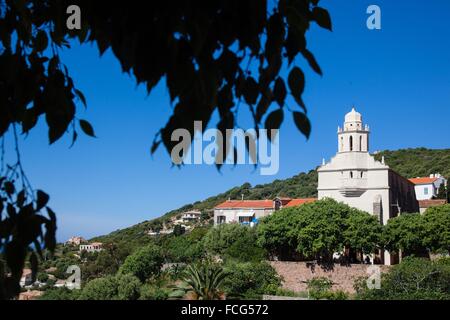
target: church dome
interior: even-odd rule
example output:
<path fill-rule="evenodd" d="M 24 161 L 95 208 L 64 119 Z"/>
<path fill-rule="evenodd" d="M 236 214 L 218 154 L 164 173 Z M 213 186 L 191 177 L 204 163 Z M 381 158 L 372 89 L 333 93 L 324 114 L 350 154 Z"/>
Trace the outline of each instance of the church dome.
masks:
<path fill-rule="evenodd" d="M 352 109 L 349 113 L 348 112 L 345 116 L 345 122 L 362 122 L 362 115 L 353 108 Z"/>

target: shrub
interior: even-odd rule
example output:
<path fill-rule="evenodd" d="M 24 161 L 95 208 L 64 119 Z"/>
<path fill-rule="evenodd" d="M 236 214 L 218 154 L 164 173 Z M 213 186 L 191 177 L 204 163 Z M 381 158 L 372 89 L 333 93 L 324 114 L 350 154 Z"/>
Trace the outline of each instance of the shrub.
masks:
<path fill-rule="evenodd" d="M 151 244 L 139 249 L 134 253 L 126 258 L 125 262 L 120 268 L 119 272 L 123 274 L 131 274 L 135 276 L 143 282 L 147 279 L 160 273 L 161 267 L 164 261 L 164 258 L 160 248 L 161 247 Z"/>
<path fill-rule="evenodd" d="M 135 300 L 139 298 L 140 294 L 140 289 L 141 283 L 137 278 L 129 274 L 120 274 L 115 276 L 109 276 L 102 278 L 95 279 L 87 283 L 83 289 L 78 299 L 81 300 Z"/>
<path fill-rule="evenodd" d="M 398 265 L 392 266 L 389 272 L 382 274 L 381 283 L 381 289 L 368 289 L 363 280 L 361 279 L 354 285 L 357 292 L 357 298 L 361 299 L 376 300 L 409 300 L 442 299 L 450 299 L 450 258 L 443 258 L 436 261 L 432 261 L 423 258 L 407 257 Z"/>
<path fill-rule="evenodd" d="M 230 262 L 225 266 L 225 270 L 229 276 L 224 281 L 224 288 L 228 296 L 239 298 L 259 298 L 264 294 L 275 294 L 277 289 L 281 286 L 281 279 L 273 268 L 266 262 Z"/>

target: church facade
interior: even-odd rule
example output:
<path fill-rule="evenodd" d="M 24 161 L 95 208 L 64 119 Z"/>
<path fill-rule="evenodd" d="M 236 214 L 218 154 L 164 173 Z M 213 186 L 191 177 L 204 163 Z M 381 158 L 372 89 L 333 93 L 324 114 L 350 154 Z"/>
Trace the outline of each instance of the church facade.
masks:
<path fill-rule="evenodd" d="M 318 198 L 322 199 L 328 197 L 347 204 L 352 207 L 365 211 L 374 215 L 378 218 L 381 224 L 385 225 L 389 219 L 397 216 L 403 212 L 419 212 L 419 206 L 416 197 L 414 184 L 391 169 L 384 163 L 384 159 L 377 161 L 369 152 L 369 126 L 363 124 L 362 116 L 353 108 L 345 117 L 344 127 L 337 129 L 338 147 L 338 152 L 328 163 L 324 163 L 318 169 Z M 385 251 L 380 257 L 382 263 L 389 264 L 397 262 Z"/>

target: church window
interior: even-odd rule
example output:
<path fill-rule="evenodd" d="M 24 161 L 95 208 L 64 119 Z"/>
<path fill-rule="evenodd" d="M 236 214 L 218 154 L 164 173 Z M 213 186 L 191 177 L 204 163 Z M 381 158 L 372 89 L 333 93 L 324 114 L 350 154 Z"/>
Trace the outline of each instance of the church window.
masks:
<path fill-rule="evenodd" d="M 354 172 L 350 171 L 350 178 L 353 178 L 353 173 Z"/>
<path fill-rule="evenodd" d="M 351 135 L 349 139 L 350 151 L 353 151 L 353 138 Z"/>
<path fill-rule="evenodd" d="M 362 171 L 360 175 L 361 177 L 362 179 L 363 177 L 363 173 Z"/>
<path fill-rule="evenodd" d="M 360 151 L 362 151 L 362 136 L 360 136 L 359 147 L 360 145 Z"/>

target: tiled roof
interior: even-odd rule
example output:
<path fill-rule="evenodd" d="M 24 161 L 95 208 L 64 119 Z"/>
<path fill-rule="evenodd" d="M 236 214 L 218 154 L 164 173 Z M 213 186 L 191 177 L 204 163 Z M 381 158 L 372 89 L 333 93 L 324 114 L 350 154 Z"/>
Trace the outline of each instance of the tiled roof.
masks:
<path fill-rule="evenodd" d="M 271 200 L 228 200 L 216 206 L 217 209 L 221 209 L 242 208 L 257 208 L 261 209 L 262 208 L 266 208 L 268 209 L 273 208 L 273 201 Z"/>
<path fill-rule="evenodd" d="M 309 203 L 317 201 L 317 199 L 315 198 L 305 198 L 303 199 L 293 199 L 284 206 L 287 207 L 292 207 L 301 205 L 307 203 Z"/>
<path fill-rule="evenodd" d="M 415 184 L 430 184 L 435 182 L 438 178 L 423 177 L 420 177 L 416 178 L 412 178 L 408 180 Z"/>
<path fill-rule="evenodd" d="M 237 208 L 237 209 L 241 208 L 252 209 L 271 209 L 274 207 L 273 200 L 229 200 L 222 203 L 215 207 L 217 209 L 233 209 Z M 297 206 L 302 204 L 316 201 L 317 199 L 313 198 L 295 199 L 291 199 L 283 198 L 282 202 L 284 207 L 290 207 Z"/>

